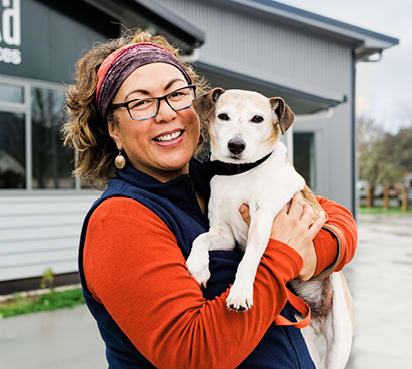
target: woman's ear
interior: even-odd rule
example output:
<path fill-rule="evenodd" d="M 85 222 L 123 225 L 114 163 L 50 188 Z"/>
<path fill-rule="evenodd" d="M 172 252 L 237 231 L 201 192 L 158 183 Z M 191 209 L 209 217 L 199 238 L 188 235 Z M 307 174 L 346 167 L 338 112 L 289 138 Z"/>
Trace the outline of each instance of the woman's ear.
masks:
<path fill-rule="evenodd" d="M 119 133 L 119 125 L 114 123 L 113 121 L 109 121 L 108 124 L 108 131 L 110 136 L 112 137 L 116 144 L 117 148 L 119 151 L 123 149 L 123 145 L 122 145 Z"/>

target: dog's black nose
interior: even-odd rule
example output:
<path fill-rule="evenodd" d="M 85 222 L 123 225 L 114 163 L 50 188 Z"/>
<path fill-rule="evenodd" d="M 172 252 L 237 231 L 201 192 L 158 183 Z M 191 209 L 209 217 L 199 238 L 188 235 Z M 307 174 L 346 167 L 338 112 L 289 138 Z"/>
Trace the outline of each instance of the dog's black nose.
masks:
<path fill-rule="evenodd" d="M 240 154 L 245 149 L 246 145 L 246 144 L 242 139 L 238 138 L 234 138 L 229 140 L 228 145 L 229 151 L 234 154 Z"/>

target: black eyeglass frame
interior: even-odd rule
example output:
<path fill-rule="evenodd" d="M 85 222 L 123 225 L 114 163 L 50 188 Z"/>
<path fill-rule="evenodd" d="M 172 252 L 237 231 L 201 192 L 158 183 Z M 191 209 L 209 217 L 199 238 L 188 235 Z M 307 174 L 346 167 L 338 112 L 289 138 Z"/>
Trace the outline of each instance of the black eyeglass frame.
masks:
<path fill-rule="evenodd" d="M 169 102 L 168 99 L 169 96 L 183 89 L 190 88 L 193 90 L 194 98 L 196 97 L 196 85 L 192 84 L 180 88 L 173 91 L 163 96 L 159 97 L 152 97 L 140 99 L 134 99 L 123 103 L 113 104 L 110 105 L 110 109 L 113 111 L 119 108 L 124 107 L 126 108 L 128 112 L 131 119 L 136 121 L 140 121 L 153 118 L 157 115 L 160 107 L 160 101 L 165 100 L 169 107 L 174 111 L 180 111 L 189 108 L 193 103 L 193 99 L 190 105 L 177 109 L 173 108 Z M 153 99 L 157 100 L 157 107 L 155 112 L 153 115 L 146 118 L 138 119 L 133 118 L 129 108 L 129 104 L 136 101 L 153 100 Z"/>

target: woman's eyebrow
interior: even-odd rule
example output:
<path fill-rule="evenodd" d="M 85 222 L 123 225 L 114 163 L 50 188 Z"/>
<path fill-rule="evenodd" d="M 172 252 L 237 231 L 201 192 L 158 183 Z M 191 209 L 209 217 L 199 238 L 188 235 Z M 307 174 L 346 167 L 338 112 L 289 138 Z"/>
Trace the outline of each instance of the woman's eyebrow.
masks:
<path fill-rule="evenodd" d="M 186 81 L 180 78 L 176 78 L 168 82 L 164 89 L 165 91 L 169 89 L 172 85 L 178 81 L 186 82 Z"/>
<path fill-rule="evenodd" d="M 132 94 L 137 93 L 141 93 L 148 96 L 150 95 L 150 92 L 146 90 L 142 89 L 138 89 L 131 91 L 125 96 L 125 100 Z M 179 81 L 186 82 L 186 81 L 180 78 L 175 78 L 168 82 L 164 88 L 164 91 L 168 90 L 173 84 Z"/>
<path fill-rule="evenodd" d="M 125 96 L 125 100 L 127 100 L 127 98 L 131 95 L 135 93 L 141 93 L 145 95 L 150 95 L 150 94 L 147 90 L 141 89 L 138 89 L 131 91 Z"/>

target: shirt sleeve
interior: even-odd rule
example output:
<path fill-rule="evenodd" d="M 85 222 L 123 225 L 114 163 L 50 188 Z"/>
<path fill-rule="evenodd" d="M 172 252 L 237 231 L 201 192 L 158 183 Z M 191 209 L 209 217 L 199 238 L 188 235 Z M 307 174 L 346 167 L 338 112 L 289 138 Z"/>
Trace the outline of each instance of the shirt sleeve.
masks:
<path fill-rule="evenodd" d="M 314 240 L 314 245 L 317 256 L 317 265 L 315 273 L 315 279 L 325 278 L 334 271 L 340 271 L 348 263 L 353 259 L 356 250 L 357 242 L 357 229 L 355 221 L 351 213 L 344 207 L 334 202 L 319 196 L 315 196 L 327 215 L 327 221 Z"/>
<path fill-rule="evenodd" d="M 265 253 L 258 268 L 254 285 L 254 305 L 249 311 L 240 313 L 227 310 L 226 305 L 227 290 L 213 300 L 206 300 L 196 281 L 188 273 L 183 256 L 177 244 L 176 238 L 159 217 L 135 200 L 126 198 L 112 198 L 103 202 L 90 217 L 84 248 L 84 270 L 88 288 L 96 299 L 103 304 L 114 320 L 139 351 L 158 368 L 212 369 L 237 367 L 253 350 L 284 306 L 287 300 L 286 282 L 295 278 L 302 266 L 302 259 L 292 248 L 278 241 L 270 240 Z"/>

